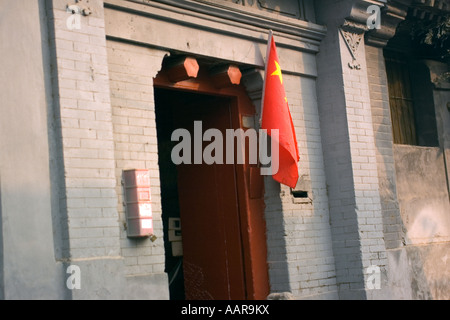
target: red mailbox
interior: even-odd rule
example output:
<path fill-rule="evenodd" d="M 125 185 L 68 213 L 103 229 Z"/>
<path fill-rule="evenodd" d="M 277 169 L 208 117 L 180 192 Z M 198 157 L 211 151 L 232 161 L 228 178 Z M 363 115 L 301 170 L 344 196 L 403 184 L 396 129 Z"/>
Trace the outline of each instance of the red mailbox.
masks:
<path fill-rule="evenodd" d="M 150 237 L 153 233 L 153 225 L 151 203 L 150 175 L 148 170 L 132 169 L 132 170 L 123 170 L 123 179 L 122 181 L 124 189 L 124 204 L 126 208 L 127 232 L 127 237 Z"/>

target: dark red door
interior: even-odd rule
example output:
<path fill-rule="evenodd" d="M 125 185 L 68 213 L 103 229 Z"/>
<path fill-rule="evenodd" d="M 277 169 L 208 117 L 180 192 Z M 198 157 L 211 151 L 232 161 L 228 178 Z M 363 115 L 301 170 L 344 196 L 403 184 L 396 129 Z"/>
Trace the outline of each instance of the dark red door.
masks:
<path fill-rule="evenodd" d="M 177 166 L 180 212 L 182 230 L 183 252 L 183 264 L 186 299 L 246 299 L 245 281 L 237 187 L 235 166 L 224 164 L 182 164 Z M 202 131 L 212 128 L 220 130 L 224 139 L 223 144 L 223 153 L 225 162 L 225 130 L 231 128 L 230 99 L 204 95 L 199 95 L 195 102 L 175 107 L 174 118 L 176 127 L 189 130 L 194 144 L 194 121 L 202 121 Z M 211 142 L 203 142 L 203 148 Z"/>

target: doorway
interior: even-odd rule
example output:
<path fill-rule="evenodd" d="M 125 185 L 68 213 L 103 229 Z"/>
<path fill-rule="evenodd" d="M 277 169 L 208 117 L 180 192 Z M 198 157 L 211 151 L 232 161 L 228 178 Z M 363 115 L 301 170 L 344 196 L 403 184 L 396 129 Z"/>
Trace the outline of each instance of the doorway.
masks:
<path fill-rule="evenodd" d="M 201 136 L 209 129 L 219 130 L 224 138 L 222 153 L 225 161 L 225 130 L 242 128 L 242 117 L 255 115 L 256 111 L 243 86 L 239 85 L 225 88 L 218 88 L 213 85 L 206 68 L 201 68 L 197 78 L 171 83 L 164 68 L 154 80 L 155 107 L 158 143 L 158 155 L 166 264 L 165 269 L 169 278 L 170 299 L 207 300 L 212 299 L 237 300 L 265 299 L 269 292 L 267 257 L 266 228 L 264 214 L 264 184 L 257 165 L 245 164 L 208 164 L 202 159 L 200 164 L 176 164 L 172 160 L 172 150 L 183 140 L 171 141 L 172 133 L 178 129 L 183 129 L 190 133 L 191 163 L 194 163 L 194 149 L 200 145 L 203 152 L 216 138 L 206 141 L 195 139 L 195 123 L 201 123 Z M 181 232 L 181 245 L 173 241 L 174 232 Z M 179 231 L 173 231 L 174 221 L 179 221 Z M 248 155 L 248 143 L 245 151 Z"/>
<path fill-rule="evenodd" d="M 172 297 L 199 300 L 220 299 L 242 300 L 246 298 L 244 263 L 237 189 L 236 169 L 234 164 L 182 164 L 175 166 L 171 158 L 172 149 L 176 143 L 170 140 L 173 130 L 182 128 L 188 130 L 194 138 L 194 121 L 201 121 L 203 131 L 210 129 L 219 129 L 225 135 L 225 130 L 231 128 L 231 102 L 229 98 L 161 89 L 154 89 L 157 107 L 157 122 L 159 142 L 163 220 L 169 233 L 169 218 L 181 218 L 182 256 L 174 257 L 172 245 L 167 236 L 166 242 L 167 262 L 168 271 Z M 192 149 L 196 142 L 191 140 Z"/>
<path fill-rule="evenodd" d="M 209 129 L 218 129 L 225 136 L 225 129 L 233 129 L 233 117 L 237 112 L 237 105 L 233 98 L 171 89 L 155 88 L 156 116 L 162 204 L 166 262 L 166 271 L 169 276 L 169 286 L 171 299 L 206 300 L 243 300 L 266 296 L 268 289 L 268 281 L 267 276 L 265 234 L 265 225 L 254 223 L 251 233 L 248 225 L 255 221 L 255 213 L 252 206 L 243 205 L 242 192 L 237 185 L 241 184 L 238 165 L 232 164 L 185 164 L 175 165 L 171 158 L 172 149 L 180 142 L 170 140 L 174 130 L 182 128 L 190 132 L 192 152 L 192 159 L 194 152 L 194 121 L 201 121 L 202 133 Z M 169 239 L 171 219 L 179 219 L 181 223 L 182 255 L 174 252 L 173 244 Z M 256 256 L 263 259 L 254 259 L 250 247 L 251 240 L 260 242 L 252 249 L 258 251 Z M 202 142 L 203 146 L 202 151 L 210 142 Z M 261 246 L 261 235 L 264 242 Z"/>

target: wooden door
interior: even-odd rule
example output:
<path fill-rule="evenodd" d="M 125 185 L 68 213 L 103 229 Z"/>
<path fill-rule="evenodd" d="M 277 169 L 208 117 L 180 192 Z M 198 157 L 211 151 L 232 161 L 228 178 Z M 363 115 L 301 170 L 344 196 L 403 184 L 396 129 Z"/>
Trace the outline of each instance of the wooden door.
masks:
<path fill-rule="evenodd" d="M 237 189 L 236 169 L 235 165 L 219 164 L 182 164 L 177 166 L 179 198 L 183 248 L 183 267 L 186 299 L 220 299 L 246 299 L 245 279 L 242 242 Z M 192 138 L 192 146 L 199 141 L 194 141 L 194 121 L 202 121 L 202 133 L 211 128 L 220 130 L 224 139 L 223 155 L 225 161 L 225 130 L 231 128 L 230 99 L 205 95 L 199 95 L 196 101 L 174 107 L 174 115 L 175 127 L 188 129 Z M 203 142 L 203 149 L 209 142 Z"/>

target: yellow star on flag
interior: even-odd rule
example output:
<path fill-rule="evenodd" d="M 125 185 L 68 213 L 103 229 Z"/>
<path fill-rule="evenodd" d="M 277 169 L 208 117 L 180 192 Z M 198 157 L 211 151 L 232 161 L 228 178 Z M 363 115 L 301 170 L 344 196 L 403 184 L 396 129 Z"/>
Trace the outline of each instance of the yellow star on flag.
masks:
<path fill-rule="evenodd" d="M 276 61 L 274 61 L 276 66 L 276 70 L 270 75 L 275 76 L 273 75 L 279 76 L 281 84 L 283 83 L 282 72 L 281 73 L 281 68 L 278 62 Z"/>

